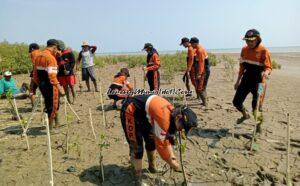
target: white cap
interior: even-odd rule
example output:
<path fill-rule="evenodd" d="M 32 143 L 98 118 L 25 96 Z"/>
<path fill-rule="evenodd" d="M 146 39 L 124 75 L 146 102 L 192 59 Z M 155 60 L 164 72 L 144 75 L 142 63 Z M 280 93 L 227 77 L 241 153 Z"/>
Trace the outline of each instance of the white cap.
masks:
<path fill-rule="evenodd" d="M 12 73 L 10 71 L 6 71 L 5 73 L 4 71 L 4 76 L 12 76 Z"/>

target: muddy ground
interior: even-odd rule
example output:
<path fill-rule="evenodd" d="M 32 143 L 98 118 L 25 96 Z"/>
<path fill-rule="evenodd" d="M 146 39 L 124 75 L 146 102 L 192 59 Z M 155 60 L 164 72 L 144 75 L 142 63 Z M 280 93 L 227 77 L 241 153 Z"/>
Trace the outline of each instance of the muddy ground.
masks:
<path fill-rule="evenodd" d="M 280 185 L 285 183 L 286 161 L 286 142 L 287 120 L 286 113 L 290 113 L 291 142 L 290 165 L 290 177 L 295 185 L 300 185 L 300 96 L 300 53 L 286 53 L 282 54 L 273 54 L 272 58 L 282 65 L 282 70 L 274 70 L 268 84 L 268 88 L 264 106 L 265 114 L 262 135 L 257 139 L 256 152 L 251 154 L 247 149 L 254 126 L 254 117 L 240 125 L 236 125 L 236 120 L 240 115 L 231 104 L 234 93 L 233 86 L 234 82 L 230 81 L 223 62 L 212 68 L 211 77 L 208 88 L 209 106 L 206 110 L 200 108 L 199 103 L 195 98 L 189 98 L 187 102 L 197 114 L 199 121 L 199 127 L 193 130 L 186 141 L 187 149 L 183 156 L 188 182 L 195 185 L 261 185 L 274 183 Z M 60 119 L 62 126 L 54 130 L 54 134 L 51 135 L 55 185 L 100 185 L 99 156 L 99 148 L 96 143 L 90 126 L 88 109 L 91 109 L 96 135 L 103 134 L 110 147 L 103 149 L 103 158 L 105 177 L 104 185 L 132 185 L 133 179 L 130 167 L 128 152 L 128 145 L 124 137 L 119 117 L 119 111 L 109 110 L 109 106 L 112 102 L 105 97 L 107 127 L 103 126 L 100 102 L 100 94 L 96 92 L 85 92 L 86 88 L 83 83 L 83 90 L 81 93 L 77 87 L 78 95 L 77 102 L 73 107 L 83 122 L 78 123 L 75 116 L 68 110 L 70 124 L 69 131 L 69 154 L 65 153 L 66 147 L 65 143 L 66 139 L 67 127 L 62 106 L 60 110 Z M 39 108 L 28 131 L 30 150 L 26 150 L 25 138 L 21 138 L 21 129 L 16 121 L 12 121 L 7 100 L 0 100 L 0 185 L 48 185 L 50 178 L 49 173 L 46 130 L 41 121 L 41 109 Z M 180 184 L 183 180 L 182 174 L 168 171 L 164 174 L 149 174 L 146 169 L 147 167 L 146 156 L 144 156 L 144 179 L 149 185 L 170 184 Z M 107 90 L 113 75 L 126 63 L 118 63 L 98 70 L 97 74 L 101 81 L 103 92 Z M 162 80 L 162 88 L 185 88 L 181 79 L 182 74 L 178 73 L 170 83 Z M 30 100 L 20 100 L 18 102 L 19 111 L 25 120 L 31 113 Z M 136 87 L 143 88 L 142 72 L 140 68 L 130 69 L 132 84 L 136 78 Z M 19 85 L 24 81 L 30 82 L 28 75 L 15 75 Z M 167 170 L 164 162 L 158 157 L 158 167 L 163 170 Z M 251 94 L 245 104 L 250 111 Z M 237 59 L 238 54 L 227 54 Z M 69 171 L 71 166 L 76 169 Z M 180 99 L 174 102 L 182 102 Z M 235 74 L 238 70 L 236 65 Z"/>

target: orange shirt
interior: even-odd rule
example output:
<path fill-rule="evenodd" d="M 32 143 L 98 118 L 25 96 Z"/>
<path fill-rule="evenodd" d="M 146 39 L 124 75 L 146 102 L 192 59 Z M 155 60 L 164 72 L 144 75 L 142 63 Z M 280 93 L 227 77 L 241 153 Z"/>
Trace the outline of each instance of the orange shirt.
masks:
<path fill-rule="evenodd" d="M 33 74 L 34 80 L 38 85 L 41 80 L 44 81 L 44 80 L 39 78 L 37 71 L 46 71 L 48 75 L 49 80 L 52 85 L 56 85 L 59 84 L 57 77 L 58 68 L 56 59 L 52 53 L 52 51 L 50 48 L 46 48 L 45 50 L 41 52 L 41 54 L 36 57 L 34 63 L 34 67 Z"/>
<path fill-rule="evenodd" d="M 174 156 L 172 148 L 170 143 L 167 137 L 168 130 L 170 126 L 170 122 L 171 110 L 175 109 L 174 108 L 173 105 L 163 98 L 155 95 L 151 95 L 147 100 L 146 105 L 145 111 L 146 110 L 147 117 L 149 121 L 153 127 L 153 130 L 155 138 L 156 149 L 161 157 L 163 158 L 161 159 L 167 160 L 172 156 Z"/>
<path fill-rule="evenodd" d="M 124 75 L 122 75 L 115 77 L 113 80 L 113 84 L 119 85 L 123 87 L 126 86 L 128 86 L 126 87 L 130 90 L 134 89 L 133 88 L 127 79 L 128 78 Z"/>
<path fill-rule="evenodd" d="M 193 65 L 193 61 L 195 56 L 195 51 L 191 45 L 188 46 L 187 59 L 187 70 L 185 71 L 190 72 L 191 70 Z"/>
<path fill-rule="evenodd" d="M 156 53 L 154 53 L 147 64 L 148 65 L 147 70 L 148 71 L 155 71 L 159 69 L 160 65 L 160 59 L 158 54 Z"/>
<path fill-rule="evenodd" d="M 37 56 L 38 56 L 42 53 L 41 52 L 40 50 L 33 50 L 30 54 L 31 61 L 34 66 L 34 62 Z"/>
<path fill-rule="evenodd" d="M 252 49 L 247 46 L 243 47 L 241 53 L 240 64 L 239 75 L 241 75 L 244 73 L 245 69 L 243 65 L 245 63 L 251 64 L 252 65 L 256 65 L 264 68 L 264 71 L 269 70 L 270 73 L 272 69 L 270 54 L 267 48 L 266 48 L 261 44 L 259 44 L 259 46 L 253 49 Z"/>
<path fill-rule="evenodd" d="M 201 75 L 204 73 L 205 61 L 205 60 L 208 56 L 206 51 L 205 48 L 198 44 L 195 48 L 194 46 L 195 52 L 195 57 L 199 64 L 198 65 L 198 74 Z"/>

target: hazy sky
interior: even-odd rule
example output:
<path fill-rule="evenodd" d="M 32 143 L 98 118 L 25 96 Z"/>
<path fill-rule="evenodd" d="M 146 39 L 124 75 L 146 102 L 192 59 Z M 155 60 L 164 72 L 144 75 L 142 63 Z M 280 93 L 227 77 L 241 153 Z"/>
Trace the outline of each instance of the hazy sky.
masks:
<path fill-rule="evenodd" d="M 145 42 L 151 42 L 159 51 L 183 49 L 179 46 L 180 38 L 197 36 L 202 44 L 208 49 L 229 48 L 238 48 L 244 45 L 242 38 L 248 28 L 256 28 L 260 31 L 265 45 L 270 47 L 283 46 L 300 46 L 300 0 L 294 0 L 172 0 L 79 0 L 0 0 L 0 41 L 5 39 L 11 42 L 23 42 L 27 43 L 36 42 L 43 45 L 50 38 L 56 38 L 64 40 L 67 45 L 79 51 L 82 40 L 86 40 L 101 47 L 99 52 L 121 52 L 140 51 Z"/>

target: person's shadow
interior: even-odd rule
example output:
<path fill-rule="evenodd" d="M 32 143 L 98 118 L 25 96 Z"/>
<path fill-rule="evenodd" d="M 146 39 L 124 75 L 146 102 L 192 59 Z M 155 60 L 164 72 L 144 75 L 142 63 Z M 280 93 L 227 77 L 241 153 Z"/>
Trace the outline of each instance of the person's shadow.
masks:
<path fill-rule="evenodd" d="M 104 165 L 104 182 L 102 182 L 102 178 L 100 168 L 100 166 L 94 166 L 87 169 L 82 172 L 79 176 L 81 182 L 88 182 L 97 185 L 117 185 L 121 186 L 130 185 L 134 185 L 134 181 L 131 168 L 129 167 L 125 167 L 119 166 L 115 164 L 111 164 L 107 165 Z"/>
<path fill-rule="evenodd" d="M 1 129 L 0 130 L 1 132 L 2 130 L 5 134 L 16 135 L 21 135 L 23 132 L 23 130 L 21 126 L 19 125 L 13 125 L 15 126 L 11 126 Z M 45 130 L 45 127 L 43 126 L 39 126 L 41 127 L 32 127 L 28 128 L 27 133 L 28 136 L 34 136 L 45 135 L 47 134 Z"/>

